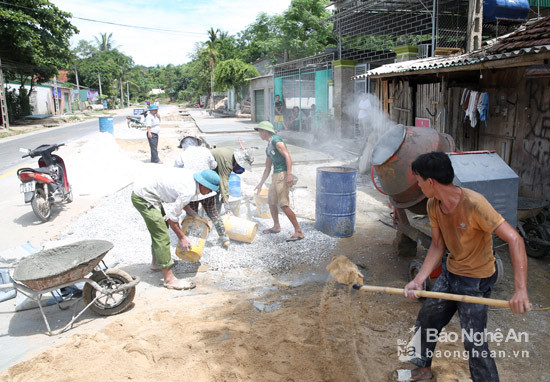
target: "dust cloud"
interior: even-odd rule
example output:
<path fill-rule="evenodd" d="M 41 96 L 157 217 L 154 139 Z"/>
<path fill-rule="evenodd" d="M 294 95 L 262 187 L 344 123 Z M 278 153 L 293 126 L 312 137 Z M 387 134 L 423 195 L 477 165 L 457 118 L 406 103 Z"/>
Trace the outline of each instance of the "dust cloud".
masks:
<path fill-rule="evenodd" d="M 354 264 L 344 256 L 340 254 L 340 256 L 334 258 L 330 264 L 326 268 L 337 282 L 349 285 L 358 284 L 362 284 L 364 283 L 362 274 L 359 271 L 356 265 Z"/>

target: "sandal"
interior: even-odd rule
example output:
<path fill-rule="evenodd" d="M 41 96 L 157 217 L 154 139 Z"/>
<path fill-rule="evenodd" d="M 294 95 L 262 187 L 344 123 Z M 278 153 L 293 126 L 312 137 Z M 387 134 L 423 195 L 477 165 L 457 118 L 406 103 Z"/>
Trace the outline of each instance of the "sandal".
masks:
<path fill-rule="evenodd" d="M 263 229 L 263 234 L 273 234 L 280 233 L 280 230 L 275 230 L 272 228 L 264 230 Z"/>
<path fill-rule="evenodd" d="M 191 281 L 183 280 L 178 280 L 175 284 L 171 284 L 171 285 L 164 284 L 164 285 L 167 289 L 182 290 L 186 290 L 195 288 L 195 283 Z"/>
<path fill-rule="evenodd" d="M 300 236 L 293 235 L 288 239 L 287 238 L 286 242 L 291 242 L 298 241 L 304 239 L 305 236 L 304 235 Z"/>
<path fill-rule="evenodd" d="M 412 370 L 408 369 L 400 369 L 396 370 L 392 373 L 391 380 L 397 382 L 407 382 L 422 381 L 426 381 L 433 380 L 434 376 L 433 375 L 429 378 L 416 378 L 412 377 Z"/>

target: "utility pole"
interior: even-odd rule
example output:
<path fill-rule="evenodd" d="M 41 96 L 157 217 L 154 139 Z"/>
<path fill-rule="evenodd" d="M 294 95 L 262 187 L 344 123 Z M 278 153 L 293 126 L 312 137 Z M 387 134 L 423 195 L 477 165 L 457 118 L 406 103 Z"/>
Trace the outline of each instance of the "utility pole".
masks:
<path fill-rule="evenodd" d="M 436 35 L 438 31 L 438 2 L 437 0 L 433 0 L 432 9 L 432 37 L 431 56 L 434 57 L 436 48 L 437 40 Z"/>
<path fill-rule="evenodd" d="M 100 73 L 98 71 L 98 77 L 99 89 L 99 93 L 101 102 L 104 100 L 101 100 L 102 96 L 102 92 L 101 81 Z"/>
<path fill-rule="evenodd" d="M 2 68 L 1 63 L 1 58 L 0 61 L 0 110 L 2 122 L 1 126 L 4 130 L 9 128 L 9 122 L 7 110 L 7 107 L 4 88 L 4 81 Z"/>
<path fill-rule="evenodd" d="M 77 92 L 79 111 L 82 111 L 82 107 L 80 93 L 79 80 L 78 75 L 77 68 L 75 65 L 75 75 L 77 90 Z"/>
<path fill-rule="evenodd" d="M 124 98 L 123 91 L 122 80 L 120 77 L 119 81 L 120 91 L 121 107 L 124 108 Z"/>
<path fill-rule="evenodd" d="M 129 108 L 130 104 L 129 91 L 129 83 L 128 81 L 126 82 L 127 88 L 126 86 L 127 90 L 127 95 L 126 93 L 127 99 L 127 104 Z"/>
<path fill-rule="evenodd" d="M 55 114 L 60 116 L 61 112 L 59 108 L 58 89 L 57 82 L 57 78 L 55 74 L 54 76 L 54 100 Z"/>

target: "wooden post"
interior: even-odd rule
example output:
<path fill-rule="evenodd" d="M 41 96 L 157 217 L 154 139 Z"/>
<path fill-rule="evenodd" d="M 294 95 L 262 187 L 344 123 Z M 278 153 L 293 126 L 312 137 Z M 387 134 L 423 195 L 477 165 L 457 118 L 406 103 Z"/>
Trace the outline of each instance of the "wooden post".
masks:
<path fill-rule="evenodd" d="M 79 111 L 82 111 L 82 106 L 80 94 L 79 80 L 78 75 L 77 68 L 75 65 L 75 74 L 76 84 L 78 93 L 78 103 Z"/>
<path fill-rule="evenodd" d="M 0 60 L 0 114 L 1 112 L 2 123 L 0 127 L 4 129 L 8 129 L 9 127 L 9 122 L 7 110 L 7 105 L 5 95 L 4 85 L 4 81 L 1 63 L 1 58 Z"/>
<path fill-rule="evenodd" d="M 99 71 L 98 74 L 98 78 L 99 88 L 100 100 L 101 102 L 104 101 L 100 98 L 102 98 L 102 94 L 101 79 Z"/>
<path fill-rule="evenodd" d="M 61 114 L 59 107 L 58 90 L 57 82 L 57 78 L 55 74 L 54 76 L 54 99 L 54 106 L 55 110 L 54 114 L 59 115 Z"/>
<path fill-rule="evenodd" d="M 124 98 L 123 91 L 122 80 L 120 77 L 119 81 L 120 91 L 121 107 L 124 108 Z"/>

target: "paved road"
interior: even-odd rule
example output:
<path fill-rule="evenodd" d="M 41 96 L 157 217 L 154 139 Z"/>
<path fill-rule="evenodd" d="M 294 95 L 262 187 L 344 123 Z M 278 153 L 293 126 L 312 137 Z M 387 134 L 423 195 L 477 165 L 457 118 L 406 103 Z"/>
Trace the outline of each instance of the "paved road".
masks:
<path fill-rule="evenodd" d="M 29 158 L 21 159 L 23 154 L 19 152 L 19 148 L 26 148 L 33 149 L 42 144 L 67 143 L 73 140 L 78 139 L 95 132 L 99 130 L 99 123 L 97 119 L 52 129 L 46 129 L 36 133 L 27 135 L 23 134 L 14 139 L 4 141 L 0 140 L 0 178 L 4 173 L 12 171 L 26 163 L 29 163 Z M 113 124 L 121 123 L 126 117 L 125 115 L 113 116 Z M 34 164 L 36 159 L 32 159 Z"/>

